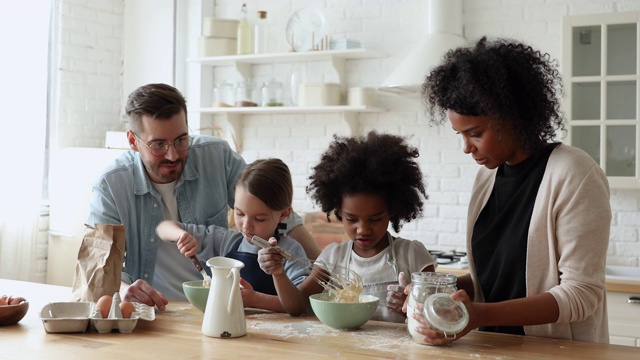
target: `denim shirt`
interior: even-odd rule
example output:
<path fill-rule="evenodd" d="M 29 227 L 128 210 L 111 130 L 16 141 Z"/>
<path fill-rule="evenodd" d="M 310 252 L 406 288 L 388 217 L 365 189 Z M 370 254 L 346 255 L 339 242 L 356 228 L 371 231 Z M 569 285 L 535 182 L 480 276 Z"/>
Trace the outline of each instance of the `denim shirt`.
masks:
<path fill-rule="evenodd" d="M 126 243 L 124 263 L 122 273 L 122 281 L 131 285 L 136 279 L 142 279 L 153 285 L 154 272 L 160 239 L 154 230 L 163 219 L 163 205 L 161 196 L 153 187 L 138 152 L 128 151 L 111 163 L 93 185 L 88 224 L 125 224 Z M 186 223 L 228 227 L 228 208 L 234 205 L 234 183 L 246 165 L 242 157 L 231 149 L 227 142 L 210 136 L 195 136 L 189 152 L 183 173 L 176 183 L 176 198 L 180 221 Z M 297 215 L 289 223 L 289 229 L 301 222 L 301 218 Z"/>

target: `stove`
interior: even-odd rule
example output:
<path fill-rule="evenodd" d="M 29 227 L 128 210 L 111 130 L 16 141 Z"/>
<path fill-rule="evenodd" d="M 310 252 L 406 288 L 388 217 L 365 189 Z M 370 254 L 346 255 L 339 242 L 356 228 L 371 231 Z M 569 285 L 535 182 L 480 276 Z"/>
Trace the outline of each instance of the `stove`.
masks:
<path fill-rule="evenodd" d="M 466 252 L 457 251 L 453 250 L 451 251 L 429 250 L 429 253 L 435 258 L 438 265 L 440 266 L 449 267 L 466 268 L 468 267 L 467 256 Z"/>

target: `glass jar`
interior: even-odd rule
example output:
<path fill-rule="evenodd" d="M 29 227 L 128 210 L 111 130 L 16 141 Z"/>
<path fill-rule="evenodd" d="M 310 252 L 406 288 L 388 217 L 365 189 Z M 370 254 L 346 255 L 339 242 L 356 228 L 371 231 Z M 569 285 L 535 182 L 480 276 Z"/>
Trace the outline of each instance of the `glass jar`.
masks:
<path fill-rule="evenodd" d="M 273 79 L 263 84 L 261 91 L 262 99 L 261 106 L 265 107 L 270 106 L 283 106 L 283 84 Z"/>
<path fill-rule="evenodd" d="M 415 272 L 411 274 L 411 290 L 407 304 L 407 322 L 408 330 L 415 342 L 424 344 L 423 335 L 416 332 L 414 329 L 421 325 L 417 320 L 413 319 L 414 312 L 421 313 L 416 307 L 417 304 L 425 304 L 429 296 L 433 294 L 442 293 L 450 295 L 457 290 L 457 277 L 453 274 L 434 272 Z"/>
<path fill-rule="evenodd" d="M 235 107 L 253 107 L 258 106 L 255 86 L 252 81 L 247 80 L 238 83 L 236 89 L 236 98 Z"/>
<path fill-rule="evenodd" d="M 234 85 L 230 82 L 226 80 L 218 84 L 214 85 L 213 94 L 213 107 L 232 107 L 235 102 L 235 92 Z"/>

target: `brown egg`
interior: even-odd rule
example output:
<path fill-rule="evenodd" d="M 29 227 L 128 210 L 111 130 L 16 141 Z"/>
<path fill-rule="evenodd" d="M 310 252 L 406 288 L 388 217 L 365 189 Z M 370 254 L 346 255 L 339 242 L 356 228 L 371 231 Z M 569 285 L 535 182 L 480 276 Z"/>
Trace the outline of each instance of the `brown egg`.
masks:
<path fill-rule="evenodd" d="M 106 295 L 102 295 L 96 303 L 96 308 L 99 309 L 99 310 L 101 314 L 104 319 L 108 318 L 108 317 L 112 303 L 112 296 Z"/>
<path fill-rule="evenodd" d="M 13 297 L 9 296 L 9 304 L 12 305 L 17 305 L 21 303 L 26 301 L 26 299 L 22 297 Z"/>
<path fill-rule="evenodd" d="M 123 301 L 120 303 L 120 307 L 123 317 L 124 318 L 126 319 L 130 318 L 132 313 L 136 311 L 135 307 L 134 306 L 131 302 L 127 301 Z"/>

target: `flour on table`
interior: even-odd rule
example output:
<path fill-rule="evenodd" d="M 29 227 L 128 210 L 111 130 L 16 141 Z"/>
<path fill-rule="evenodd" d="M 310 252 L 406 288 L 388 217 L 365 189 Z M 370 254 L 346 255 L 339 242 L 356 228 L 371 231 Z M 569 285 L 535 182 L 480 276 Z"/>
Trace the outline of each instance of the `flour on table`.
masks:
<path fill-rule="evenodd" d="M 333 329 L 319 322 L 311 320 L 288 324 L 270 321 L 274 314 L 254 314 L 247 317 L 253 321 L 247 323 L 248 329 L 258 329 L 262 332 L 266 332 L 278 337 L 289 338 L 298 338 L 324 336 L 346 338 L 359 348 L 368 349 L 376 349 L 382 351 L 395 351 L 400 348 L 404 347 L 417 345 L 411 339 L 406 329 L 390 328 L 381 328 L 374 325 L 369 325 L 365 324 L 356 330 L 339 330 Z"/>

